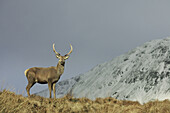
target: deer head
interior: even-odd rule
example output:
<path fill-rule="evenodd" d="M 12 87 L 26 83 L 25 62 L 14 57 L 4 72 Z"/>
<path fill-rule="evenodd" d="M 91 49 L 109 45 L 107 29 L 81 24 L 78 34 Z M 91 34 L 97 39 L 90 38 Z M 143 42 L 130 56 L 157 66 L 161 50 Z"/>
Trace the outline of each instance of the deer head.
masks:
<path fill-rule="evenodd" d="M 63 64 L 65 64 L 65 60 L 69 58 L 69 56 L 72 52 L 73 49 L 71 43 L 70 45 L 71 49 L 70 49 L 69 53 L 65 54 L 67 55 L 62 56 L 57 52 L 56 52 L 55 48 L 55 44 L 53 42 L 53 51 L 55 52 L 56 56 L 56 58 L 58 58 L 60 63 Z"/>

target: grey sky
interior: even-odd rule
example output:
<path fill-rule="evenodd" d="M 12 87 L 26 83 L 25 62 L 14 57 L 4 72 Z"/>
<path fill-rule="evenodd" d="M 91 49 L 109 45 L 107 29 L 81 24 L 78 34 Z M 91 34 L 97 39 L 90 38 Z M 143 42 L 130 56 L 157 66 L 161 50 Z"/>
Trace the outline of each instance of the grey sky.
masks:
<path fill-rule="evenodd" d="M 65 71 L 61 79 L 62 80 L 75 76 L 82 73 L 86 72 L 96 65 L 102 63 L 122 54 L 144 43 L 144 42 L 159 38 L 165 38 L 170 36 L 170 0 L 47 0 L 1 0 L 0 3 L 0 87 L 15 88 L 16 92 L 25 92 L 25 89 L 27 82 L 24 72 L 25 69 L 36 66 L 44 67 L 57 65 L 58 60 L 56 58 L 52 50 L 52 43 L 56 43 L 56 50 L 63 55 L 67 53 L 70 50 L 69 43 L 73 44 L 73 51 L 66 63 Z M 47 88 L 47 85 L 36 85 L 31 89 L 31 93 Z"/>

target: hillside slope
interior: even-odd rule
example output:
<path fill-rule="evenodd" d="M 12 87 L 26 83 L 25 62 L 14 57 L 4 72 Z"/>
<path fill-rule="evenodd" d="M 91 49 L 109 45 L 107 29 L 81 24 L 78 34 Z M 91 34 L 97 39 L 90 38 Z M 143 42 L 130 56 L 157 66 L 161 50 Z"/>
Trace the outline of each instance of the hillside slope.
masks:
<path fill-rule="evenodd" d="M 88 72 L 78 76 L 77 81 L 72 85 L 67 84 L 69 87 L 69 92 L 68 88 L 64 89 L 66 91 L 73 95 L 73 96 L 78 98 L 81 97 L 86 97 L 93 100 L 98 97 L 103 97 L 101 98 L 109 97 L 113 97 L 117 99 L 138 101 L 141 103 L 145 103 L 151 100 L 159 99 L 158 100 L 170 99 L 170 37 L 165 39 L 160 39 L 147 42 L 140 46 L 122 55 L 117 57 L 110 61 L 96 66 Z M 48 93 L 48 90 L 44 91 Z M 40 92 L 43 93 L 45 92 Z"/>
<path fill-rule="evenodd" d="M 62 97 L 64 98 L 53 99 L 45 98 L 38 96 L 33 95 L 30 97 L 24 97 L 21 95 L 16 95 L 15 93 L 4 90 L 3 92 L 0 92 L 0 113 L 88 113 L 137 113 L 169 113 L 170 109 L 170 101 L 166 100 L 161 102 L 160 101 L 150 102 L 143 105 L 141 105 L 137 102 L 125 101 L 120 101 L 113 98 L 103 98 L 105 99 L 98 98 L 94 101 L 90 100 L 86 98 L 75 98 L 68 96 Z"/>

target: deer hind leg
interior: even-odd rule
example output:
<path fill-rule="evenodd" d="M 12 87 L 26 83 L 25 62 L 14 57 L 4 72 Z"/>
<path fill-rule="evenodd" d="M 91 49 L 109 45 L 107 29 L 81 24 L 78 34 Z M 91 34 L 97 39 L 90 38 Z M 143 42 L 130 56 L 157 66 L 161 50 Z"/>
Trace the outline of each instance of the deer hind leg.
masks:
<path fill-rule="evenodd" d="M 56 97 L 56 92 L 55 87 L 56 83 L 53 83 L 53 93 L 55 99 Z"/>
<path fill-rule="evenodd" d="M 30 96 L 30 88 L 36 83 L 30 82 L 29 81 L 27 86 L 26 89 L 28 96 L 29 98 Z"/>
<path fill-rule="evenodd" d="M 33 76 L 32 75 L 32 74 L 27 76 L 28 81 L 28 85 L 26 86 L 26 90 L 29 98 L 30 96 L 30 88 L 35 84 L 35 80 Z M 34 75 L 35 74 L 33 74 L 33 75 Z"/>

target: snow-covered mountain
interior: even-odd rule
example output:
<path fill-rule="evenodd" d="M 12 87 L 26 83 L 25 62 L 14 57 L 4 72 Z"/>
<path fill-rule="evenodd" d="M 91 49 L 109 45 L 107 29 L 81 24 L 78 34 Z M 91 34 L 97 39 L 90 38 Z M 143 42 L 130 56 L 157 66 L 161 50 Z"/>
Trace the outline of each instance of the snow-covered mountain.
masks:
<path fill-rule="evenodd" d="M 86 97 L 92 99 L 99 97 L 112 97 L 123 100 L 128 100 L 139 101 L 140 103 L 144 103 L 153 100 L 157 99 L 159 100 L 170 99 L 170 36 L 169 38 L 163 39 L 154 40 L 149 42 L 144 43 L 143 45 L 136 48 L 123 55 L 119 56 L 108 62 L 98 65 L 86 73 L 78 76 L 74 78 L 57 83 L 57 97 L 61 97 L 68 93 L 72 94 L 75 97 Z M 43 96 L 48 97 L 48 89 L 36 94 Z"/>

